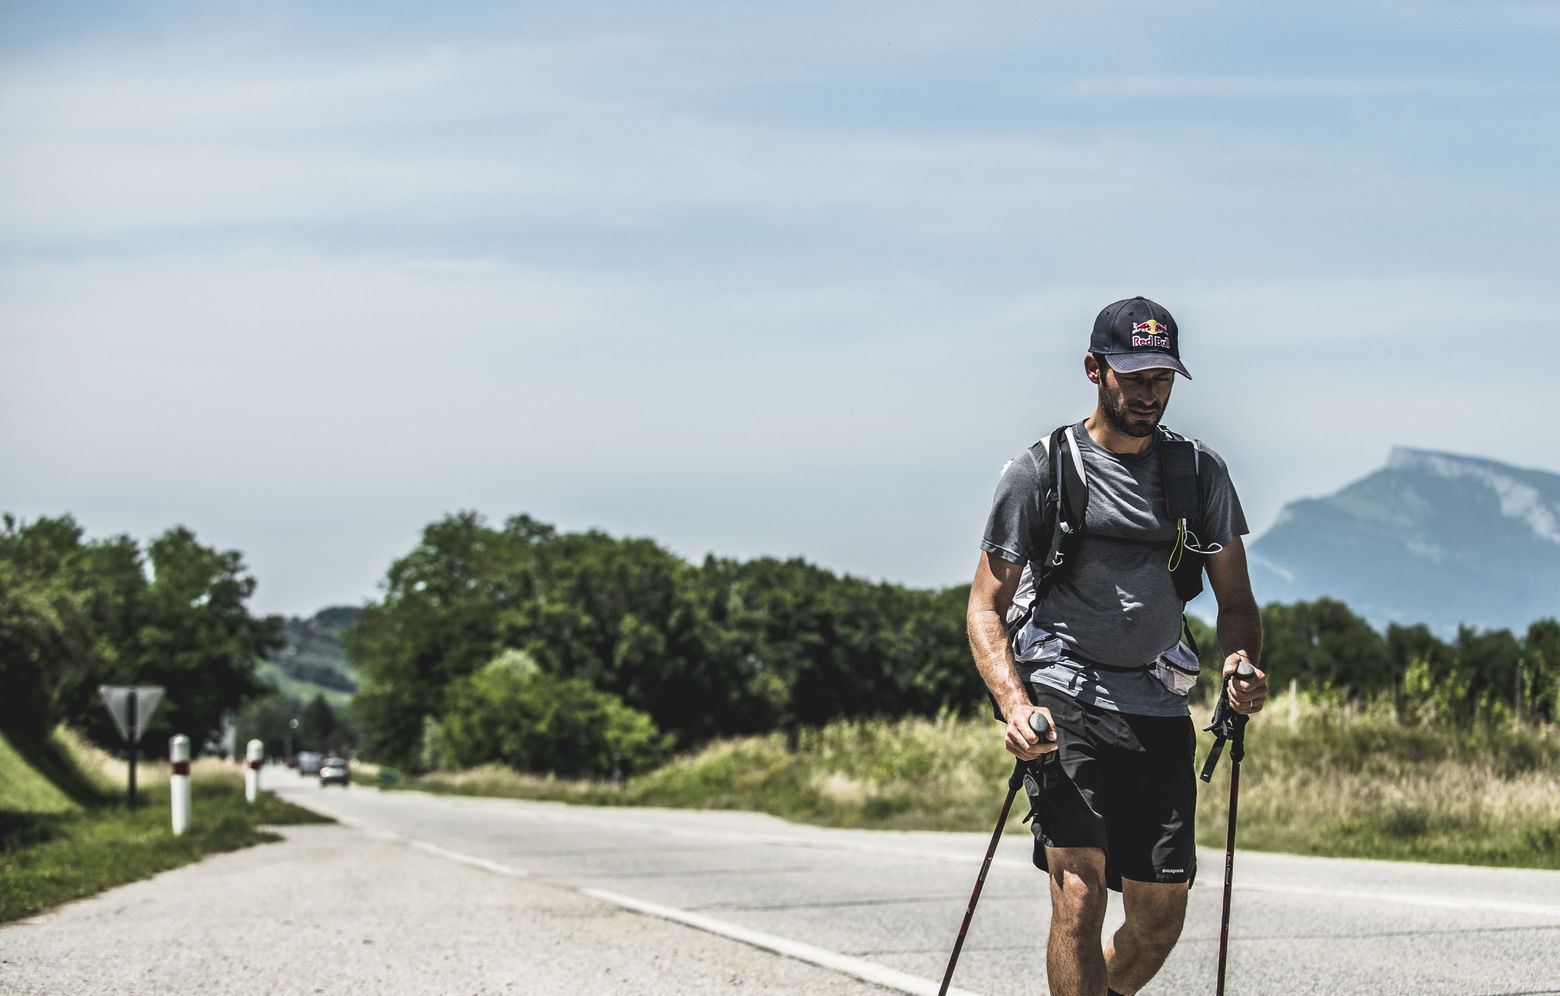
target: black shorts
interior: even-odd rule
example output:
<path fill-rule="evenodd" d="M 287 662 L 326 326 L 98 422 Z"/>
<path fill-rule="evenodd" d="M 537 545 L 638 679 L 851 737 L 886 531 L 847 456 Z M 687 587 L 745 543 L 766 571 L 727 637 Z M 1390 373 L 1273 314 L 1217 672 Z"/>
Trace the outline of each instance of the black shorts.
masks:
<path fill-rule="evenodd" d="M 1196 802 L 1195 729 L 1190 718 L 1131 715 L 1092 706 L 1044 687 L 1031 685 L 1031 697 L 1050 710 L 1056 725 L 1058 750 L 1033 765 L 1025 786 L 1030 795 L 1035 839 L 1034 864 L 1046 870 L 1045 847 L 1093 847 L 1105 852 L 1108 887 L 1120 892 L 1122 878 L 1145 882 L 1192 883 L 1196 869 L 1194 816 Z"/>

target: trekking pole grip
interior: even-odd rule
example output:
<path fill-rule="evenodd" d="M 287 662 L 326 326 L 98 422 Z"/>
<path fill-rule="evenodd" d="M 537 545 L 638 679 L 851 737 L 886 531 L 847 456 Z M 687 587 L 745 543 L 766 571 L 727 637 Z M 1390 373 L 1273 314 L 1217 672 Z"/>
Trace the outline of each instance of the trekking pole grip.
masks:
<path fill-rule="evenodd" d="M 1249 660 L 1242 658 L 1233 673 L 1224 677 L 1210 725 L 1204 728 L 1204 732 L 1214 732 L 1215 740 L 1199 775 L 1200 781 L 1209 782 L 1213 771 L 1225 747 L 1226 741 L 1230 741 L 1232 761 L 1238 762 L 1243 759 L 1244 745 L 1244 727 L 1248 717 L 1235 711 L 1229 704 L 1229 681 L 1234 678 L 1245 680 L 1255 677 L 1256 670 Z"/>
<path fill-rule="evenodd" d="M 1034 762 L 1018 759 L 1009 780 L 1009 787 L 1015 791 L 1022 786 L 1025 773 L 1029 770 L 1029 766 Z M 1047 732 L 1052 728 L 1043 713 L 1035 712 L 1029 715 L 1028 723 L 1031 729 L 1044 740 Z"/>
<path fill-rule="evenodd" d="M 1247 722 L 1249 718 L 1246 714 L 1236 713 L 1231 709 L 1233 714 L 1231 718 L 1233 733 L 1230 750 L 1232 760 L 1237 766 L 1244 756 L 1244 735 Z M 1255 677 L 1255 669 L 1248 660 L 1242 659 L 1235 672 L 1233 677 L 1245 680 Z"/>

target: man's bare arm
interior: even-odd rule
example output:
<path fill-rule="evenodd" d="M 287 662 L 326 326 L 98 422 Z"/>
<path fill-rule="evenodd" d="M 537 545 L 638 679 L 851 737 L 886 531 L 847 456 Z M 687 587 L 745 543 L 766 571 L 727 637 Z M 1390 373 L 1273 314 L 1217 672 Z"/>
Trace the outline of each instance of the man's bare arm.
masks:
<path fill-rule="evenodd" d="M 973 658 L 981 676 L 1007 723 L 1004 746 L 1016 756 L 1028 760 L 1054 749 L 1054 729 L 1043 742 L 1028 726 L 1028 715 L 1039 710 L 1050 720 L 1050 712 L 1033 706 L 1020 678 L 1013 658 L 1006 625 L 1006 612 L 1018 587 L 1022 568 L 984 551 L 977 565 L 967 610 L 967 630 Z"/>
<path fill-rule="evenodd" d="M 1266 673 L 1261 670 L 1262 630 L 1260 612 L 1251 590 L 1246 557 L 1242 540 L 1236 535 L 1220 552 L 1208 555 L 1206 565 L 1208 578 L 1218 604 L 1217 633 L 1221 648 L 1226 654 L 1224 674 L 1232 674 L 1243 657 L 1257 669 L 1256 679 L 1230 682 L 1230 704 L 1238 712 L 1249 714 L 1261 710 L 1268 693 Z"/>

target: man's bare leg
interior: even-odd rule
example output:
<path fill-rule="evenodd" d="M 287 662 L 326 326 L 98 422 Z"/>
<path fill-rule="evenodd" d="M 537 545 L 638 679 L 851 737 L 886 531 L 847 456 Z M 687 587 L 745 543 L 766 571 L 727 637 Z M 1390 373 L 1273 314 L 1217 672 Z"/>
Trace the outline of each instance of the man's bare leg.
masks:
<path fill-rule="evenodd" d="M 1106 958 L 1101 946 L 1101 934 L 1107 907 L 1104 853 L 1097 848 L 1046 848 L 1050 876 L 1052 912 L 1047 952 L 1047 972 L 1051 996 L 1106 996 Z"/>
<path fill-rule="evenodd" d="M 1125 921 L 1108 942 L 1104 954 L 1110 988 L 1126 996 L 1137 993 L 1160 969 L 1179 937 L 1184 923 L 1189 887 L 1187 883 L 1150 883 L 1123 879 L 1123 901 Z"/>

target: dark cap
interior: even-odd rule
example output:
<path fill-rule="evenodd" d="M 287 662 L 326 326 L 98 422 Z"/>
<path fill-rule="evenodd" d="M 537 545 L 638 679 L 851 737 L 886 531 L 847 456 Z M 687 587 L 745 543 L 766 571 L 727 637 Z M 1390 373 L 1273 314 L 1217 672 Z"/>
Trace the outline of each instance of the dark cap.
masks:
<path fill-rule="evenodd" d="M 1090 353 L 1105 355 L 1111 368 L 1123 373 L 1160 368 L 1171 369 L 1190 379 L 1191 375 L 1179 360 L 1178 331 L 1175 321 L 1168 311 L 1155 302 L 1140 296 L 1110 304 L 1100 312 L 1095 322 L 1089 348 Z"/>

